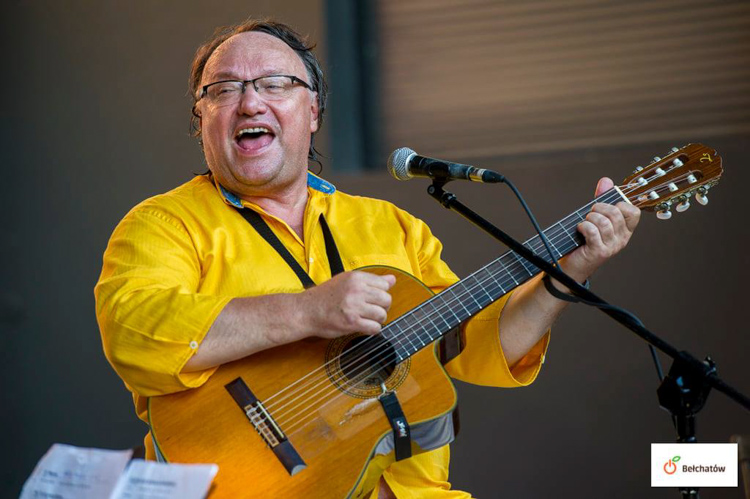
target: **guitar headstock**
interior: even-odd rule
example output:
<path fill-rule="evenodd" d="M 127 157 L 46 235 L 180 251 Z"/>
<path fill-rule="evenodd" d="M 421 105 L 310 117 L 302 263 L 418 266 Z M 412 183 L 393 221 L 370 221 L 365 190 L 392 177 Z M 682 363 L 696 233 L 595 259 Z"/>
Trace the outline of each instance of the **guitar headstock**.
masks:
<path fill-rule="evenodd" d="M 689 144 L 681 149 L 675 148 L 664 158 L 655 157 L 652 163 L 645 167 L 637 167 L 632 175 L 624 179 L 621 190 L 633 204 L 643 210 L 656 211 L 658 219 L 669 219 L 672 215 L 671 208 L 679 212 L 687 210 L 690 205 L 690 197 L 694 195 L 697 202 L 703 205 L 708 203 L 707 190 L 716 185 L 723 172 L 722 160 L 715 150 L 709 148 L 702 144 Z"/>

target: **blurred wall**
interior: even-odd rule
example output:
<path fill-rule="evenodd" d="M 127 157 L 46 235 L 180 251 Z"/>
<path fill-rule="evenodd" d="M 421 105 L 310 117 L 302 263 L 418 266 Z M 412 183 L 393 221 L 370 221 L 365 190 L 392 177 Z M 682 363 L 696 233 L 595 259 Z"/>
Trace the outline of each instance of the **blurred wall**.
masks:
<path fill-rule="evenodd" d="M 750 132 L 750 4 L 742 1 L 678 0 L 607 2 L 596 0 L 537 0 L 525 2 L 489 2 L 482 0 L 384 0 L 377 2 L 379 17 L 383 116 L 385 122 L 384 143 L 389 149 L 407 141 L 416 150 L 428 149 L 440 157 L 463 158 L 467 161 L 480 161 L 512 154 L 553 153 L 587 148 L 645 144 L 692 135 L 707 137 Z"/>
<path fill-rule="evenodd" d="M 2 496 L 15 496 L 36 462 L 53 442 L 110 448 L 137 446 L 146 429 L 134 414 L 130 397 L 103 357 L 94 315 L 93 290 L 109 234 L 128 209 L 144 198 L 168 190 L 204 168 L 198 145 L 187 136 L 189 105 L 185 93 L 189 62 L 197 45 L 218 25 L 236 22 L 249 15 L 273 15 L 312 35 L 325 57 L 325 30 L 321 0 L 210 4 L 177 2 L 59 2 L 13 3 L 0 22 L 7 68 L 3 84 L 4 107 L 11 115 L 0 123 L 5 160 L 1 202 L 5 218 L 0 316 L 4 344 L 0 354 L 4 383 Z M 524 390 L 498 390 L 460 385 L 462 432 L 453 449 L 452 478 L 454 485 L 484 497 L 675 497 L 676 491 L 649 488 L 649 443 L 674 440 L 667 414 L 656 407 L 656 377 L 645 345 L 598 313 L 578 305 L 567 312 L 554 331 L 547 362 L 536 384 Z M 487 161 L 517 183 L 544 226 L 588 202 L 598 176 L 624 177 L 636 165 L 690 141 L 704 141 L 722 153 L 728 173 L 705 207 L 696 207 L 666 223 L 646 216 L 630 249 L 595 276 L 592 287 L 603 296 L 636 312 L 655 332 L 700 356 L 710 353 L 719 365 L 719 373 L 746 393 L 750 393 L 746 356 L 750 350 L 742 301 L 750 275 L 743 265 L 748 233 L 742 208 L 748 175 L 745 164 L 750 142 L 746 133 L 722 136 L 681 135 L 630 146 L 595 146 L 564 152 L 505 155 Z M 324 172 L 344 191 L 390 199 L 427 221 L 445 243 L 445 258 L 463 276 L 502 251 L 475 229 L 422 195 L 426 182 L 395 183 L 384 174 L 348 176 Z M 498 187 L 456 184 L 454 191 L 517 237 L 530 236 L 529 226 L 508 191 Z M 750 432 L 749 415 L 714 392 L 699 419 L 698 436 L 703 441 L 726 442 L 731 433 Z M 712 490 L 709 497 L 740 497 L 737 490 Z M 325 153 L 327 137 L 320 138 Z"/>

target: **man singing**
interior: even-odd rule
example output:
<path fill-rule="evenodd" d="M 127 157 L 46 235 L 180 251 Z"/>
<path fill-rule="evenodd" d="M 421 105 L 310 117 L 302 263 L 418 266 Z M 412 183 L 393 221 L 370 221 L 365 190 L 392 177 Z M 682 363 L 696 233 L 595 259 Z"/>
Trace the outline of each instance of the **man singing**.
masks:
<path fill-rule="evenodd" d="M 440 258 L 442 246 L 423 222 L 387 202 L 344 194 L 326 181 L 308 172 L 308 162 L 315 157 L 312 140 L 322 123 L 326 102 L 326 86 L 320 66 L 309 45 L 288 26 L 273 22 L 250 20 L 223 30 L 198 49 L 192 65 L 190 92 L 194 100 L 195 126 L 210 173 L 198 176 L 169 192 L 144 201 L 131 210 L 115 229 L 106 251 L 102 273 L 95 290 L 97 316 L 107 358 L 132 393 L 139 418 L 147 421 L 146 398 L 201 387 L 220 365 L 275 347 L 313 337 L 335 338 L 356 333 L 378 335 L 392 301 L 389 290 L 397 279 L 354 270 L 365 265 L 389 265 L 414 275 L 437 293 L 459 280 Z M 477 384 L 510 387 L 529 385 L 537 377 L 547 345 L 549 328 L 566 305 L 546 291 L 538 275 L 464 324 L 465 350 L 445 367 L 450 376 Z M 448 481 L 449 449 L 446 445 L 385 466 L 376 455 L 362 478 L 363 496 L 425 498 L 471 497 L 466 493 L 451 490 Z M 639 209 L 623 202 L 616 205 L 596 204 L 578 229 L 587 242 L 561 261 L 562 268 L 580 283 L 626 245 L 639 220 Z M 284 247 L 278 250 L 249 221 L 254 216 Z M 344 271 L 335 274 L 335 258 L 327 241 L 332 238 Z M 597 196 L 613 186 L 607 178 L 598 181 Z M 156 458 L 150 434 L 146 438 L 147 457 Z M 310 489 L 310 497 L 322 495 Z"/>

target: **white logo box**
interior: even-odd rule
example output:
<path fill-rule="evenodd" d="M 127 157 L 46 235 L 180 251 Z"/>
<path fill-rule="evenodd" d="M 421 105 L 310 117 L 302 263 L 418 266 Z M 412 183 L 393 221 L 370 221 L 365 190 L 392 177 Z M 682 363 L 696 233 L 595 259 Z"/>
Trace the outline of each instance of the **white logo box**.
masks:
<path fill-rule="evenodd" d="M 738 487 L 738 447 L 736 443 L 671 443 L 669 444 L 651 444 L 651 487 Z"/>

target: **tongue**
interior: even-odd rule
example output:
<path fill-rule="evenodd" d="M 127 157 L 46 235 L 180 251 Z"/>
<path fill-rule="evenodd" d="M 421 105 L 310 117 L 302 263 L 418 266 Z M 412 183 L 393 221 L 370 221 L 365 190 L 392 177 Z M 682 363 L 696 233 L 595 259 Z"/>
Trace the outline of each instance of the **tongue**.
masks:
<path fill-rule="evenodd" d="M 273 135 L 265 133 L 255 136 L 248 135 L 244 135 L 237 141 L 240 148 L 246 151 L 254 151 L 266 146 L 266 145 L 270 144 L 273 139 Z"/>

